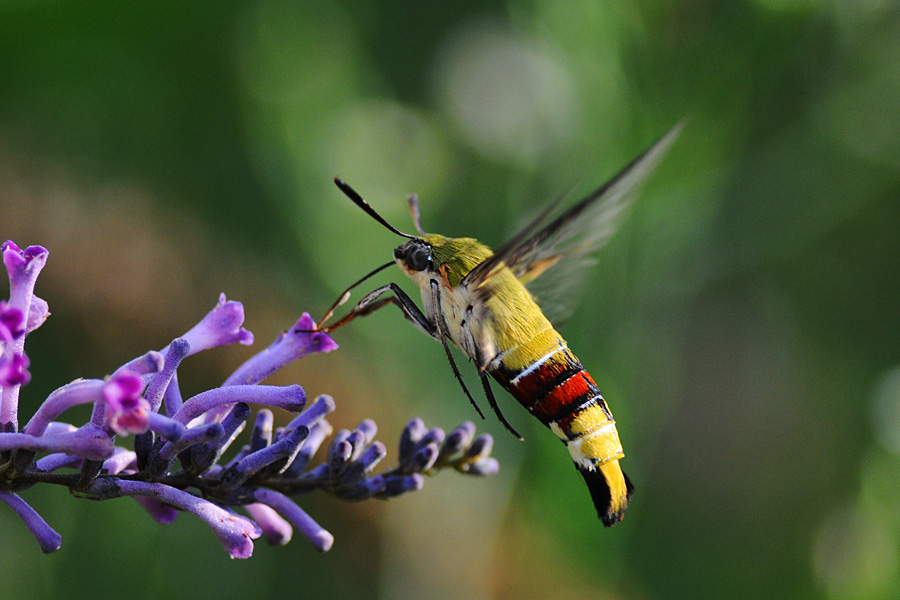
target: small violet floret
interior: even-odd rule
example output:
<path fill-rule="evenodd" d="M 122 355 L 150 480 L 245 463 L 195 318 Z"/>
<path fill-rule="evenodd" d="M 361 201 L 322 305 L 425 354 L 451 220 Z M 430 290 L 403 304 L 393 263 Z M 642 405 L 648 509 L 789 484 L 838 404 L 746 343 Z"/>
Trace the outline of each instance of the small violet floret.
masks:
<path fill-rule="evenodd" d="M 7 343 L 12 341 L 20 336 L 24 331 L 23 323 L 24 321 L 24 316 L 21 310 L 17 308 L 9 306 L 6 301 L 0 301 L 0 341 Z"/>
<path fill-rule="evenodd" d="M 27 370 L 30 362 L 24 352 L 17 352 L 12 343 L 25 333 L 24 323 L 25 319 L 21 309 L 10 306 L 4 301 L 0 301 L 0 386 L 11 386 L 25 384 L 30 380 L 30 375 Z"/>
<path fill-rule="evenodd" d="M 106 416 L 109 427 L 118 434 L 123 436 L 132 433 L 141 433 L 147 430 L 150 405 L 142 396 L 143 385 L 140 375 L 128 370 L 117 372 L 103 387 L 103 396 L 106 406 Z"/>
<path fill-rule="evenodd" d="M 243 305 L 239 302 L 227 301 L 224 292 L 220 297 L 217 306 L 211 311 L 194 327 L 181 337 L 189 343 L 190 355 L 201 351 L 228 344 L 237 343 L 244 345 L 251 345 L 254 340 L 253 334 L 242 327 L 244 316 Z"/>
<path fill-rule="evenodd" d="M 29 360 L 24 353 L 11 352 L 0 355 L 0 386 L 7 386 L 24 385 L 30 381 L 30 374 L 27 369 L 29 365 Z"/>

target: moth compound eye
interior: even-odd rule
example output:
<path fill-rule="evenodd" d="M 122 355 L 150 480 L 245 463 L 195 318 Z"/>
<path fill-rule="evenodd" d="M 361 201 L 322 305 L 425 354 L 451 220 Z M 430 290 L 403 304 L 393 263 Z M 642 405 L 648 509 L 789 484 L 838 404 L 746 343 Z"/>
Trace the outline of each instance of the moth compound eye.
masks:
<path fill-rule="evenodd" d="M 423 271 L 431 265 L 432 261 L 430 250 L 429 248 L 425 246 L 416 245 L 411 247 L 406 251 L 405 261 L 408 267 L 415 271 Z"/>

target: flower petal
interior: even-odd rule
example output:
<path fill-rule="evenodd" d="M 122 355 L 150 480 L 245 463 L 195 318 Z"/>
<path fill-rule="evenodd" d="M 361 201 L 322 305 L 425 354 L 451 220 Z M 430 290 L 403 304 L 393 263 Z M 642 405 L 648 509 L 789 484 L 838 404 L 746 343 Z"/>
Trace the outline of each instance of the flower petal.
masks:
<path fill-rule="evenodd" d="M 61 546 L 61 535 L 51 528 L 37 512 L 37 511 L 21 498 L 17 494 L 0 490 L 0 500 L 7 504 L 22 520 L 35 537 L 44 553 L 51 553 L 57 551 Z"/>
<path fill-rule="evenodd" d="M 129 370 L 120 370 L 103 386 L 103 395 L 106 406 L 106 418 L 108 426 L 119 435 L 127 435 L 131 433 L 141 433 L 147 430 L 150 405 L 141 395 L 143 388 L 143 383 L 139 374 Z"/>
<path fill-rule="evenodd" d="M 312 330 L 316 325 L 308 313 L 304 313 L 289 331 L 281 333 L 270 346 L 247 361 L 232 374 L 223 385 L 252 384 L 262 381 L 270 375 L 292 361 L 299 359 L 309 354 L 332 351 L 338 348 L 337 344 L 328 334 Z"/>
<path fill-rule="evenodd" d="M 211 311 L 196 325 L 182 337 L 190 344 L 190 355 L 214 347 L 236 343 L 248 345 L 253 343 L 253 334 L 241 327 L 244 321 L 243 305 L 239 302 L 227 301 L 225 295 L 221 294 L 217 306 Z"/>

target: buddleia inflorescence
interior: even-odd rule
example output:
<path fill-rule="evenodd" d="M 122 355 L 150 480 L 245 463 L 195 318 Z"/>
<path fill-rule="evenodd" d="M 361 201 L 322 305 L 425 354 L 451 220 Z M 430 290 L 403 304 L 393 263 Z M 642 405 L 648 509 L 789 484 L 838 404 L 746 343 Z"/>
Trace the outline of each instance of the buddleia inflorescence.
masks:
<path fill-rule="evenodd" d="M 354 429 L 336 431 L 322 456 L 315 455 L 334 431 L 325 417 L 336 409 L 332 398 L 323 394 L 308 406 L 303 387 L 260 385 L 264 379 L 290 362 L 312 353 L 329 352 L 339 347 L 326 333 L 315 331 L 315 323 L 307 313 L 268 347 L 245 362 L 221 386 L 183 400 L 179 389 L 177 371 L 181 361 L 192 354 L 227 344 L 253 344 L 253 335 L 243 327 L 243 305 L 221 296 L 217 305 L 193 328 L 161 350 L 149 352 L 122 365 L 105 379 L 78 379 L 51 392 L 29 421 L 19 430 L 18 403 L 20 390 L 30 379 L 24 338 L 43 324 L 49 314 L 47 303 L 34 295 L 35 283 L 49 252 L 39 245 L 21 249 L 9 240 L 0 247 L 10 283 L 10 297 L 0 305 L 0 500 L 16 513 L 34 535 L 45 553 L 58 550 L 62 539 L 20 495 L 37 484 L 66 485 L 75 497 L 101 500 L 131 496 L 157 521 L 170 524 L 181 511 L 191 512 L 206 523 L 233 558 L 248 558 L 261 534 L 270 544 L 287 544 L 296 528 L 321 552 L 330 549 L 334 539 L 292 499 L 316 489 L 348 501 L 389 498 L 422 488 L 424 476 L 448 467 L 473 476 L 495 474 L 499 464 L 490 455 L 493 440 L 486 434 L 476 437 L 474 424 L 467 422 L 446 434 L 440 429 L 427 429 L 420 419 L 411 420 L 400 435 L 398 465 L 376 474 L 375 467 L 388 454 L 385 445 L 375 440 L 376 424 L 367 418 Z M 78 404 L 93 404 L 91 420 L 80 427 L 58 420 L 64 411 Z M 229 450 L 252 416 L 251 406 L 259 406 L 247 443 L 236 452 Z M 297 414 L 286 426 L 274 429 L 275 409 Z"/>

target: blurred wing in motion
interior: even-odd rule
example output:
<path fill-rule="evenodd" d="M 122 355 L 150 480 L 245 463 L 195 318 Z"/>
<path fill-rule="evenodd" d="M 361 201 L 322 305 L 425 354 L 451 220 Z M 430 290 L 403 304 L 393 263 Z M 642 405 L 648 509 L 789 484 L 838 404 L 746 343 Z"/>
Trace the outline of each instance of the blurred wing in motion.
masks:
<path fill-rule="evenodd" d="M 585 279 L 575 272 L 597 262 L 593 254 L 605 245 L 614 233 L 639 188 L 663 157 L 685 125 L 683 121 L 669 131 L 607 182 L 542 228 L 538 228 L 560 201 L 555 201 L 524 229 L 466 275 L 462 282 L 475 290 L 494 273 L 504 266 L 510 268 L 521 282 L 526 284 L 539 301 L 547 317 L 556 322 L 568 316 L 580 296 L 572 287 Z"/>

